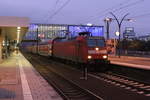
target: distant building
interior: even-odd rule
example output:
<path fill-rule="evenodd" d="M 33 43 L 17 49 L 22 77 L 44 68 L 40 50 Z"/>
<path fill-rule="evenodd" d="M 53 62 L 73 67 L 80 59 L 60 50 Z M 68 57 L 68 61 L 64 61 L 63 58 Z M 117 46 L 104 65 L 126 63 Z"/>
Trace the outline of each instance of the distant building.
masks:
<path fill-rule="evenodd" d="M 140 36 L 137 38 L 140 40 L 149 41 L 150 39 L 150 34 L 146 35 Z"/>
<path fill-rule="evenodd" d="M 65 35 L 65 31 L 68 31 L 68 29 L 67 25 L 63 25 L 53 24 L 30 24 L 29 29 L 27 33 L 24 37 L 24 40 L 36 40 L 37 39 L 37 35 L 38 33 L 38 37 L 42 39 L 50 39 L 58 36 L 63 37 Z"/>
<path fill-rule="evenodd" d="M 132 27 L 126 27 L 124 32 L 123 33 L 123 38 L 130 39 L 135 38 L 136 33 L 134 32 L 134 28 Z"/>
<path fill-rule="evenodd" d="M 81 32 L 88 32 L 92 33 L 91 36 L 104 36 L 104 33 L 103 26 L 95 26 L 79 25 L 75 25 L 59 24 L 30 24 L 29 29 L 26 35 L 25 34 L 24 40 L 35 40 L 37 39 L 37 35 L 38 33 L 38 37 L 41 39 L 49 39 L 57 37 L 65 37 L 63 36 L 68 35 L 69 37 L 73 37 L 78 36 L 78 33 Z"/>

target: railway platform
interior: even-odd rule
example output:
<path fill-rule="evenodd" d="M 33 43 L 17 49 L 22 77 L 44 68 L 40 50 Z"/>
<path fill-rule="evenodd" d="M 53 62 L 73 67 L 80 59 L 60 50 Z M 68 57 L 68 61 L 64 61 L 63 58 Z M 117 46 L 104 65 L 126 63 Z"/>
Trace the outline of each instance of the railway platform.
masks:
<path fill-rule="evenodd" d="M 25 58 L 21 53 L 15 54 L 17 53 L 12 53 L 11 56 L 0 64 L 0 100 L 62 100 L 62 99 L 58 93 L 44 80 L 41 76 L 32 66 Z"/>
<path fill-rule="evenodd" d="M 125 56 L 120 56 L 120 59 L 118 56 L 110 55 L 109 54 L 109 59 L 111 64 L 113 64 L 127 66 L 139 69 L 150 70 L 150 58 L 146 57 L 139 57 Z"/>

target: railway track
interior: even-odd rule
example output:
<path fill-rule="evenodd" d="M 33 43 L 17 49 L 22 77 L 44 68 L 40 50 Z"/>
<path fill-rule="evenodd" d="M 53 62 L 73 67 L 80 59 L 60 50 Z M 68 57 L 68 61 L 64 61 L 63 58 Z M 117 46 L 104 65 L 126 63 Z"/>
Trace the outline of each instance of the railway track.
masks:
<path fill-rule="evenodd" d="M 42 76 L 60 93 L 65 100 L 103 100 L 102 98 L 96 95 L 93 94 L 95 93 L 91 93 L 91 92 L 81 88 L 73 82 L 69 80 L 68 80 L 64 77 L 63 77 L 58 73 L 57 72 L 50 69 L 50 66 L 52 62 L 53 64 L 51 65 L 61 66 L 62 64 L 54 61 L 50 61 L 49 59 L 37 56 L 33 59 L 31 56 L 33 62 L 32 63 Z M 100 73 L 92 73 L 94 72 L 88 74 L 88 75 L 96 78 L 102 81 L 104 81 L 115 86 L 115 87 L 119 87 L 129 91 L 131 91 L 140 95 L 143 95 L 147 97 L 150 97 L 150 84 L 148 83 L 142 82 L 142 81 L 130 78 L 123 75 L 123 76 L 119 74 L 116 74 L 112 72 Z M 65 85 L 62 85 L 63 84 Z"/>
<path fill-rule="evenodd" d="M 99 79 L 106 82 L 111 84 L 114 85 L 115 85 L 122 88 L 135 92 L 142 95 L 149 96 L 150 96 L 150 84 L 139 81 L 135 79 L 130 78 L 120 75 L 115 74 L 111 72 L 107 72 L 109 73 L 96 73 L 88 74 L 91 76 Z"/>
<path fill-rule="evenodd" d="M 77 85 L 73 82 L 70 80 L 68 80 L 57 73 L 52 71 L 50 68 L 50 67 L 49 63 L 45 63 L 44 61 L 44 64 L 40 58 L 40 61 L 38 57 L 35 58 L 31 57 L 29 57 L 31 58 L 27 60 L 31 61 L 32 59 L 32 62 L 31 62 L 39 73 L 48 81 L 48 83 L 52 85 L 56 90 L 63 98 L 65 100 L 103 100 L 102 98 L 89 91 L 84 89 Z"/>

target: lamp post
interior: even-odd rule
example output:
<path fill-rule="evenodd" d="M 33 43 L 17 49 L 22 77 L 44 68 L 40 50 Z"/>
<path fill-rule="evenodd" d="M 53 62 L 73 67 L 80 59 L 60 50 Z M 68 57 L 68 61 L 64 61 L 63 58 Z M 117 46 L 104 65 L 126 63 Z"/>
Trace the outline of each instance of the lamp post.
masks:
<path fill-rule="evenodd" d="M 118 56 L 120 59 L 120 51 L 121 53 L 120 48 L 120 40 L 121 30 L 121 26 L 123 21 L 128 14 L 129 16 L 129 13 L 125 14 L 121 20 L 120 22 L 117 17 L 111 12 L 109 13 L 114 17 L 117 22 L 118 26 L 119 30 L 118 28 L 119 38 L 118 42 L 119 46 L 118 51 Z"/>
<path fill-rule="evenodd" d="M 36 46 L 37 44 L 36 48 L 36 52 L 38 55 L 38 51 L 39 39 L 39 35 L 38 37 L 39 33 L 38 26 L 36 32 L 37 33 L 36 36 L 37 43 Z"/>
<path fill-rule="evenodd" d="M 116 57 L 117 52 L 116 54 L 117 48 L 117 43 L 118 45 L 117 39 L 114 38 L 114 54 Z M 121 34 L 117 31 L 116 33 L 115 31 L 115 35 L 118 36 Z"/>
<path fill-rule="evenodd" d="M 109 29 L 110 23 L 112 20 L 112 18 L 105 18 L 104 21 L 106 24 L 106 35 L 108 41 L 109 39 Z"/>

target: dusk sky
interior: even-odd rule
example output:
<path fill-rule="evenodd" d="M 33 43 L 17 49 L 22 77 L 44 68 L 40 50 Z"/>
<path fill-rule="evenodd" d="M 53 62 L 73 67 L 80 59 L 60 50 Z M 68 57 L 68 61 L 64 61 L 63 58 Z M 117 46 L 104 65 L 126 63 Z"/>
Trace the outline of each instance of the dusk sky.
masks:
<path fill-rule="evenodd" d="M 104 18 L 109 17 L 114 17 L 108 12 L 113 12 L 117 17 L 121 19 L 125 14 L 129 13 L 129 15 L 125 18 L 132 18 L 134 22 L 130 22 L 124 21 L 122 25 L 122 31 L 127 27 L 134 27 L 137 34 L 138 35 L 144 35 L 148 33 L 150 33 L 150 0 L 0 0 L 0 16 L 15 16 L 28 17 L 31 19 L 31 23 L 39 23 L 60 24 L 84 24 L 91 23 L 97 25 L 105 26 L 104 19 Z M 115 31 L 117 31 L 117 25 L 116 21 L 112 21 L 110 27 L 111 36 L 114 36 Z"/>

